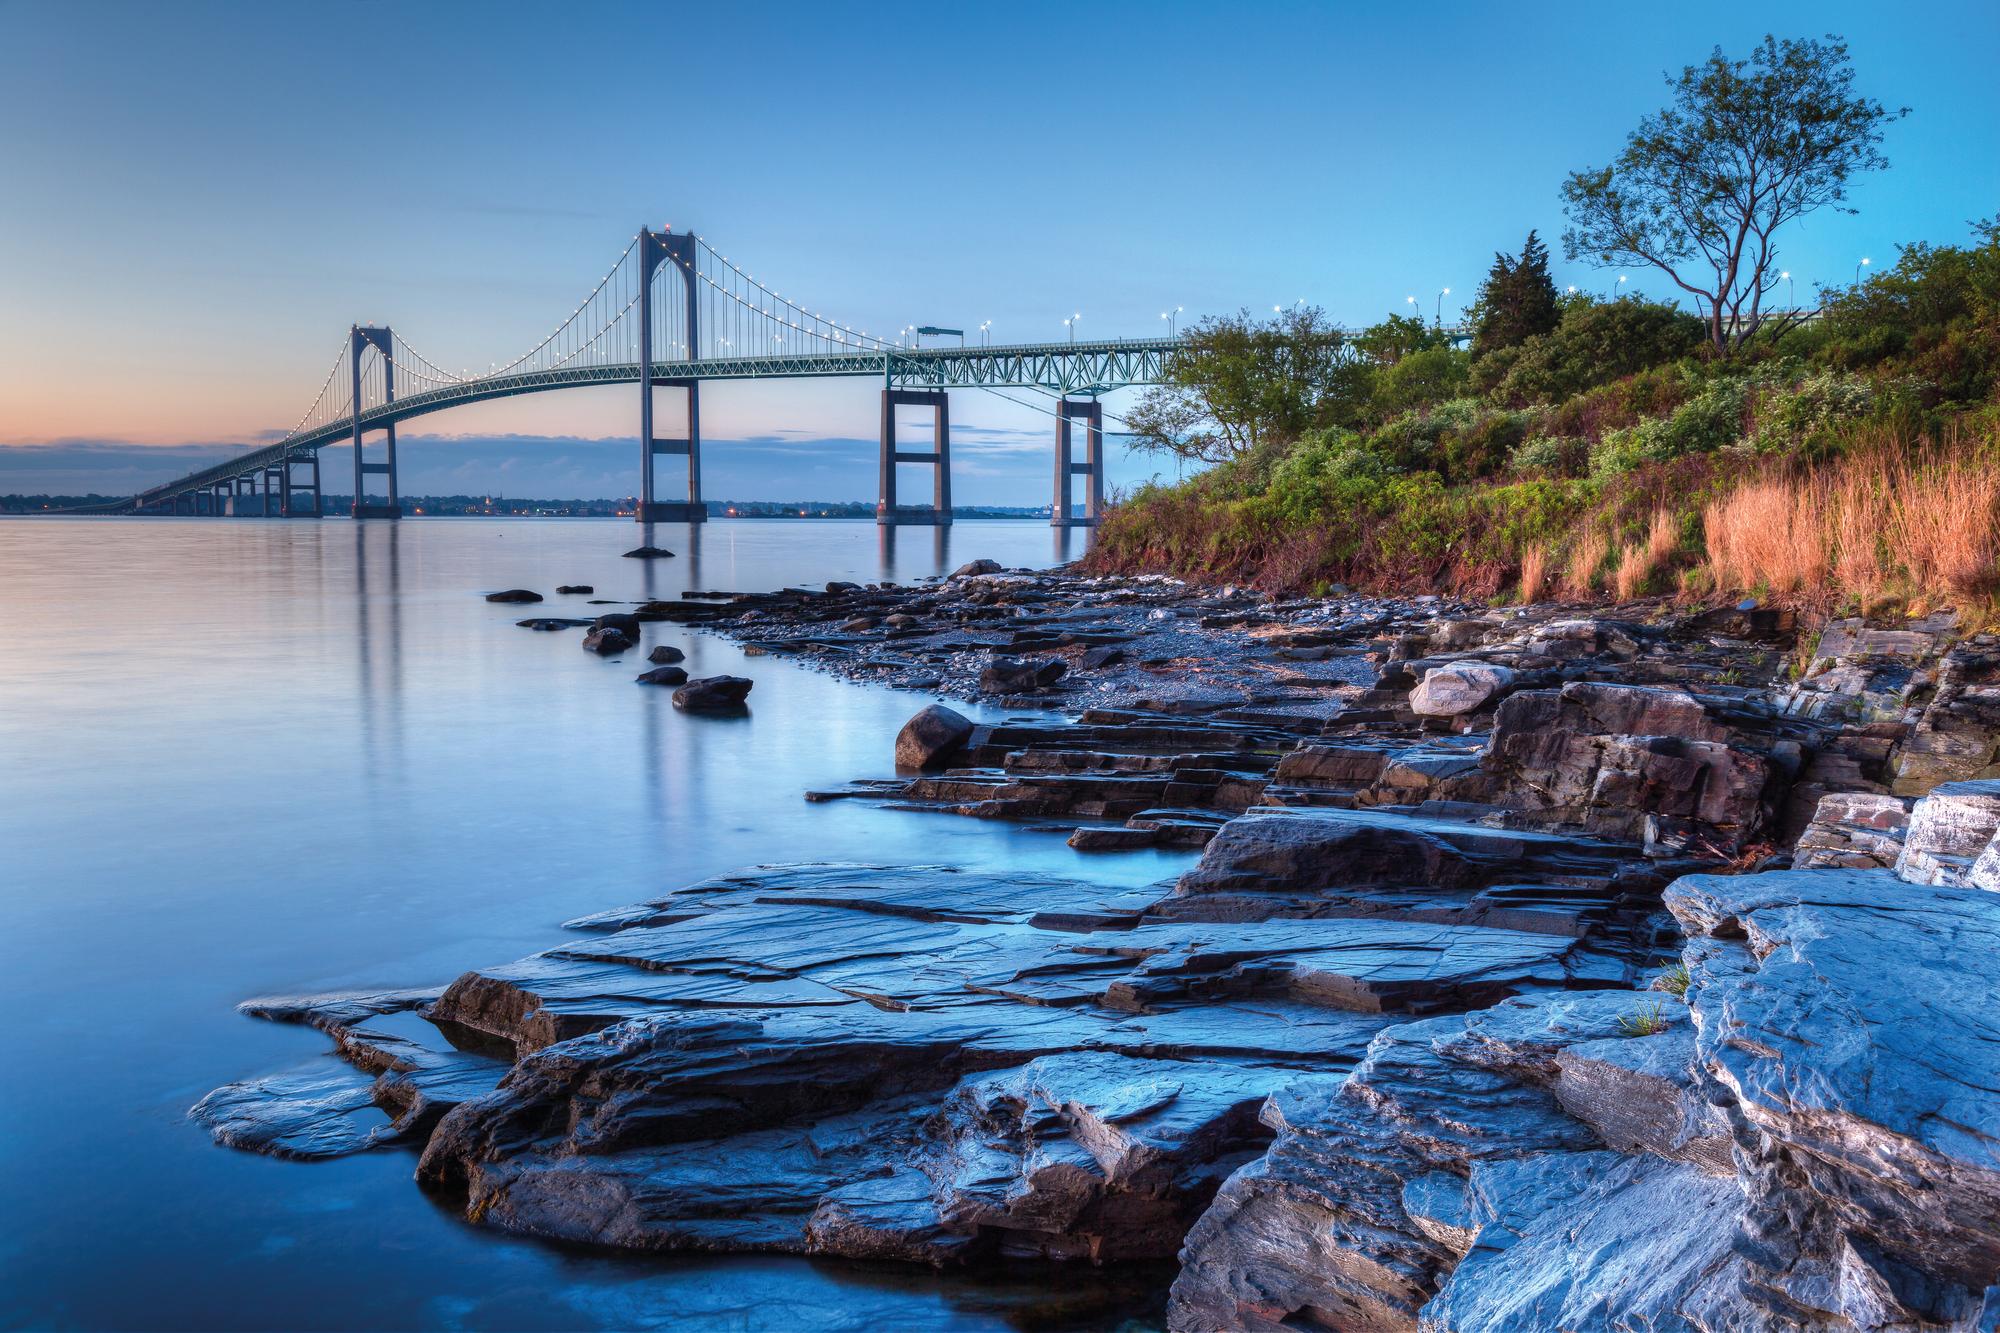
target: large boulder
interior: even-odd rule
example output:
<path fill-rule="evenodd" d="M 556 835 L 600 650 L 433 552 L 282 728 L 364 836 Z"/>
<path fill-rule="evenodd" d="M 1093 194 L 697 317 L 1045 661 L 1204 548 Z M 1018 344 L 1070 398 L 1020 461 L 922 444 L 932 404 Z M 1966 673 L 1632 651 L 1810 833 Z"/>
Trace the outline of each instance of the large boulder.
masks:
<path fill-rule="evenodd" d="M 625 652 L 633 646 L 633 640 L 618 628 L 607 627 L 594 629 L 584 637 L 582 646 L 587 651 L 603 656 L 610 656 Z"/>
<path fill-rule="evenodd" d="M 950 577 L 956 579 L 999 573 L 1003 571 L 1003 566 L 999 562 L 986 558 L 981 558 L 966 563 L 954 570 Z"/>
<path fill-rule="evenodd" d="M 1507 667 L 1476 661 L 1458 661 L 1431 669 L 1410 695 L 1409 704 L 1412 711 L 1422 716 L 1452 717 L 1472 712 L 1485 706 L 1504 694 L 1516 682 L 1517 674 Z"/>
<path fill-rule="evenodd" d="M 673 699 L 674 706 L 687 711 L 732 711 L 743 707 L 754 682 L 746 678 L 723 675 L 692 680 L 676 690 Z"/>
<path fill-rule="evenodd" d="M 948 707 L 934 704 L 922 709 L 908 720 L 896 737 L 895 760 L 898 767 L 922 769 L 940 765 L 960 750 L 975 728 L 971 721 Z"/>
<path fill-rule="evenodd" d="M 648 653 L 648 661 L 658 665 L 667 665 L 682 662 L 686 655 L 683 650 L 671 645 L 658 644 Z"/>

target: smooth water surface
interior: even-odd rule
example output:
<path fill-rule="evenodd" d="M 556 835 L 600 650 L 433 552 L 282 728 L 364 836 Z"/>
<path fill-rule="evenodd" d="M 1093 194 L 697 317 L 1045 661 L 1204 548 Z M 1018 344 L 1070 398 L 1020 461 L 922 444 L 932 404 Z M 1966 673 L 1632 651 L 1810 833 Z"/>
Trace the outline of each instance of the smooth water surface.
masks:
<path fill-rule="evenodd" d="M 184 1112 L 213 1086 L 294 1064 L 328 1049 L 320 1034 L 242 1018 L 233 1006 L 254 994 L 435 983 L 560 942 L 559 922 L 742 865 L 783 860 L 949 861 L 1144 883 L 1178 871 L 1185 857 L 1150 852 L 1086 860 L 1056 837 L 998 823 L 801 800 L 804 789 L 890 773 L 894 732 L 926 697 L 840 682 L 675 625 L 648 625 L 645 643 L 678 643 L 692 675 L 735 673 L 757 680 L 747 718 L 690 717 L 672 709 L 669 690 L 634 685 L 642 654 L 607 662 L 579 650 L 579 635 L 515 628 L 526 614 L 595 614 L 552 588 L 582 582 L 615 599 L 935 574 L 977 556 L 1040 566 L 1076 555 L 1049 528 L 1021 521 L 881 532 L 865 522 L 737 522 L 654 529 L 676 560 L 621 559 L 643 534 L 634 523 L 513 520 L 320 521 L 75 519 L 0 521 L 0 1205 L 0 1325 L 19 1328 L 334 1329 L 1072 1329 L 1117 1324 L 1091 1275 L 1032 1272 L 982 1285 L 905 1269 L 761 1258 L 641 1258 L 559 1249 L 470 1226 L 418 1191 L 407 1150 L 307 1165 L 216 1148 Z M 486 604 L 479 594 L 520 585 L 549 595 L 539 608 Z"/>

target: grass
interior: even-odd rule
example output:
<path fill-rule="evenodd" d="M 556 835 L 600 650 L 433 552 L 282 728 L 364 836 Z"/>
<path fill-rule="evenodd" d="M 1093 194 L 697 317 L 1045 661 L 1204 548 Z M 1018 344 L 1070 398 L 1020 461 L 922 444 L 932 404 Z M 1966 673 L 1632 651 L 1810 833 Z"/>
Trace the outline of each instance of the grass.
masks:
<path fill-rule="evenodd" d="M 1879 449 L 1853 454 L 1828 467 L 1751 482 L 1706 506 L 1703 525 L 1708 567 L 1715 588 L 1792 594 L 1809 603 L 1830 603 L 1844 592 L 1866 605 L 1886 595 L 1966 599 L 1991 595 L 2000 561 L 2000 459 L 1969 451 L 1927 449 L 1902 455 Z"/>
<path fill-rule="evenodd" d="M 1655 982 L 1655 986 L 1678 999 L 1684 999 L 1691 984 L 1691 972 L 1684 962 L 1664 971 Z"/>
<path fill-rule="evenodd" d="M 1649 1006 L 1643 1006 L 1634 1013 L 1620 1016 L 1618 1023 L 1620 1031 L 1629 1037 L 1640 1037 L 1654 1035 L 1665 1031 L 1669 1026 L 1663 1002 L 1656 1002 Z"/>
<path fill-rule="evenodd" d="M 1533 543 L 1522 552 L 1519 585 L 1520 600 L 1524 604 L 1532 604 L 1541 600 L 1549 585 L 1550 551 L 1544 543 Z"/>
<path fill-rule="evenodd" d="M 1591 597 L 1596 589 L 1598 573 L 1610 553 L 1610 539 L 1600 530 L 1588 528 L 1579 535 L 1572 550 L 1564 581 L 1564 591 L 1572 597 L 1580 600 Z"/>

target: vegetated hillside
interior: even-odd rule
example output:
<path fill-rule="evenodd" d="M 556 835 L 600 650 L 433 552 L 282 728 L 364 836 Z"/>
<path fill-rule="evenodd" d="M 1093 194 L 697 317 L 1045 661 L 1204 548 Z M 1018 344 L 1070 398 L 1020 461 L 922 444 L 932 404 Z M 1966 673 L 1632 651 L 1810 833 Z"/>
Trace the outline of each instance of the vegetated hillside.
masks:
<path fill-rule="evenodd" d="M 2000 218 L 1967 247 L 1910 245 L 1891 268 L 1850 289 L 1825 292 L 1819 320 L 1765 330 L 1734 356 L 1715 356 L 1696 317 L 1636 298 L 1555 300 L 1541 332 L 1520 336 L 1519 319 L 1497 318 L 1492 293 L 1518 265 L 1501 256 L 1474 312 L 1481 334 L 1463 351 L 1415 319 L 1394 318 L 1343 344 L 1302 429 L 1266 431 L 1219 464 L 1177 486 L 1148 485 L 1113 508 L 1087 561 L 1098 570 L 1152 570 L 1287 589 L 1441 590 L 1526 599 L 1741 591 L 1866 605 L 1989 596 L 2000 578 Z M 1278 341 L 1328 336 L 1310 320 L 1248 327 Z M 1179 357 L 1182 382 L 1217 373 L 1213 355 Z M 1133 415 L 1142 432 L 1180 425 L 1150 404 Z"/>

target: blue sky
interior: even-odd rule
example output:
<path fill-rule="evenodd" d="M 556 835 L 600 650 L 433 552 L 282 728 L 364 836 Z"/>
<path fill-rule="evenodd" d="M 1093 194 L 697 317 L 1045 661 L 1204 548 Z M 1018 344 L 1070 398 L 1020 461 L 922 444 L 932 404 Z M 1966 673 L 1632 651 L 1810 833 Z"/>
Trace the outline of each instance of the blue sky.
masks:
<path fill-rule="evenodd" d="M 0 1 L 0 491 L 31 488 L 72 453 L 24 444 L 228 446 L 289 425 L 312 395 L 350 321 L 385 320 L 439 361 L 463 366 L 512 357 L 566 315 L 642 222 L 695 228 L 757 274 L 862 328 L 992 320 L 998 340 L 1062 337 L 1061 318 L 1081 309 L 1087 335 L 1146 334 L 1170 304 L 1197 314 L 1307 299 L 1357 323 L 1452 287 L 1447 312 L 1474 288 L 1494 249 L 1562 230 L 1556 189 L 1566 169 L 1607 160 L 1636 119 L 1662 102 L 1662 71 L 1776 33 L 1846 35 L 1865 91 L 1914 112 L 1887 141 L 1893 169 L 1854 191 L 1858 216 L 1816 215 L 1785 239 L 1785 262 L 1805 280 L 1847 281 L 1860 255 L 1887 261 L 1901 240 L 1962 240 L 1968 220 L 2000 211 L 2000 106 L 1991 71 L 2000 5 L 1775 5 L 1541 6 L 1130 5 L 844 6 L 110 4 Z M 705 433 L 736 451 L 709 492 L 786 499 L 801 482 L 800 441 L 872 439 L 873 385 L 731 385 L 704 398 Z M 406 463 L 458 477 L 488 446 L 454 455 L 452 437 L 519 444 L 516 494 L 536 489 L 536 438 L 618 439 L 633 431 L 633 393 L 596 390 L 485 405 L 427 419 Z M 963 499 L 1025 504 L 1045 500 L 1048 420 L 982 394 L 959 394 L 953 422 L 990 443 Z M 829 498 L 872 494 L 867 451 L 836 446 L 810 472 Z M 605 495 L 630 491 L 614 451 L 596 451 Z M 172 476 L 190 451 L 172 449 L 128 464 Z M 1565 268 L 1563 280 L 1603 289 L 1613 276 Z M 1121 459 L 1125 481 L 1157 465 Z"/>

